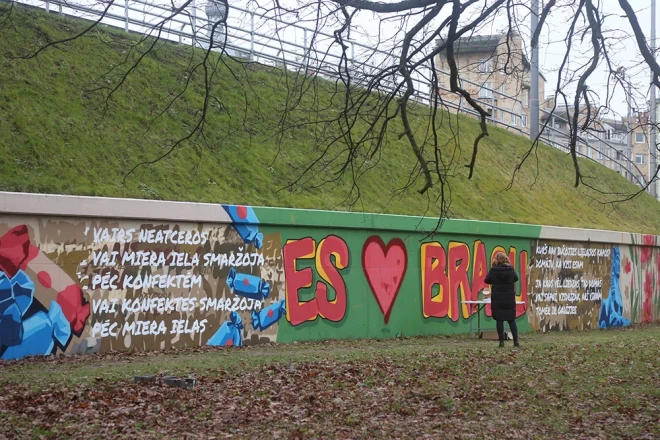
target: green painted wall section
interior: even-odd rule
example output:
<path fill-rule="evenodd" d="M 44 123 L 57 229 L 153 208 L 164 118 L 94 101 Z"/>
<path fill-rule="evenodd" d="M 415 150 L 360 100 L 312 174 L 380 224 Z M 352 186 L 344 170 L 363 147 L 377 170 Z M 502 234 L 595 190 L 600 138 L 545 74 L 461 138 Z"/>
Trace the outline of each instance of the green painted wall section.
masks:
<path fill-rule="evenodd" d="M 541 226 L 453 220 L 444 222 L 439 233 L 429 235 L 437 226 L 437 219 L 403 216 L 265 208 L 253 208 L 264 233 L 279 233 L 284 247 L 291 241 L 312 237 L 317 244 L 329 235 L 335 235 L 342 239 L 348 247 L 349 261 L 347 267 L 339 271 L 346 286 L 346 310 L 342 319 L 336 323 L 321 317 L 295 325 L 284 319 L 280 320 L 277 338 L 278 342 L 289 342 L 297 340 L 312 340 L 356 338 L 382 338 L 395 337 L 399 334 L 407 336 L 465 333 L 469 332 L 469 320 L 461 313 L 456 321 L 446 317 L 424 317 L 422 301 L 422 276 L 421 247 L 424 243 L 439 242 L 449 256 L 450 242 L 466 244 L 469 249 L 470 260 L 468 272 L 469 281 L 474 277 L 474 242 L 479 239 L 485 246 L 487 262 L 495 247 L 515 248 L 517 257 L 523 251 L 529 255 L 531 239 L 539 238 Z M 369 284 L 363 268 L 362 255 L 365 244 L 372 236 L 378 236 L 386 245 L 394 239 L 401 239 L 406 247 L 407 267 L 387 323 Z M 315 258 L 296 259 L 296 270 L 310 268 L 313 274 L 312 286 L 298 290 L 298 298 L 300 302 L 314 301 L 317 281 L 324 282 L 320 275 Z M 522 332 L 531 330 L 527 318 L 524 314 L 517 319 Z M 494 322 L 481 311 L 482 322 L 494 329 Z M 328 300 L 335 300 L 335 290 L 328 287 Z M 460 301 L 459 293 L 448 293 Z M 285 278 L 290 277 L 290 269 L 285 269 Z M 516 288 L 521 294 L 521 282 Z M 437 285 L 433 295 L 439 293 Z M 476 315 L 473 322 L 476 328 Z"/>

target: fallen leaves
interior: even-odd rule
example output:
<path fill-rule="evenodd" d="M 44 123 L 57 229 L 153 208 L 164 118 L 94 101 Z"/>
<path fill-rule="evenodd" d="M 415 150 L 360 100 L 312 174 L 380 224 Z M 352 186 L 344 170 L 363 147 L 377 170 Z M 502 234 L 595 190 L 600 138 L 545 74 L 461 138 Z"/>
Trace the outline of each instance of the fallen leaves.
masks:
<path fill-rule="evenodd" d="M 565 343 L 560 336 L 528 335 L 523 350 L 499 350 L 494 344 L 457 338 L 416 338 L 393 341 L 343 341 L 228 350 L 191 350 L 153 355 L 119 353 L 82 358 L 34 359 L 0 365 L 0 419 L 0 437 L 19 438 L 246 438 L 251 437 L 302 438 L 660 438 L 660 376 L 655 359 L 660 348 L 659 326 L 623 332 L 583 332 L 579 338 L 565 333 Z M 197 383 L 190 389 L 168 386 L 161 380 L 133 383 L 133 376 L 143 369 L 143 357 L 163 378 L 188 366 Z M 66 375 L 76 378 L 76 371 L 114 363 L 121 365 L 123 376 L 104 377 L 99 371 L 83 380 L 54 379 Z M 607 336 L 617 343 L 608 346 Z"/>

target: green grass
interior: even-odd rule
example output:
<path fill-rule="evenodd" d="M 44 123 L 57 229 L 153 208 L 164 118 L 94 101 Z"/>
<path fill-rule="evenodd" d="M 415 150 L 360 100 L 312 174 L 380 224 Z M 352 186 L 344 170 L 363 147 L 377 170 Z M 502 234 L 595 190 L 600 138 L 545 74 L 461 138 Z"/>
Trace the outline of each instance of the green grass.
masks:
<path fill-rule="evenodd" d="M 302 169 L 318 154 L 316 139 L 325 135 L 312 126 L 284 130 L 278 151 L 276 126 L 287 98 L 287 84 L 301 79 L 277 69 L 259 65 L 242 66 L 232 61 L 221 65 L 213 83 L 215 100 L 209 110 L 206 136 L 191 139 L 166 158 L 131 175 L 124 181 L 128 170 L 140 162 L 158 158 L 193 127 L 203 98 L 202 74 L 189 71 L 190 47 L 161 43 L 118 90 L 105 108 L 102 93 L 93 91 L 100 86 L 111 87 L 119 83 L 115 72 L 104 76 L 111 66 L 136 59 L 136 49 L 144 50 L 149 41 L 137 45 L 137 36 L 102 28 L 58 48 L 48 50 L 33 59 L 20 58 L 48 40 L 69 36 L 83 28 L 80 22 L 17 7 L 0 28 L 0 190 L 246 204 L 304 208 L 350 210 L 417 215 L 437 215 L 437 188 L 424 197 L 415 191 L 423 186 L 419 179 L 403 194 L 396 190 L 405 187 L 415 161 L 410 147 L 400 137 L 400 123 L 392 125 L 376 165 L 359 178 L 360 198 L 356 202 L 348 176 L 333 184 L 318 186 L 336 167 L 326 172 L 314 171 L 310 183 L 294 184 Z M 458 151 L 454 152 L 448 115 L 443 114 L 438 134 L 446 161 L 454 154 L 450 167 L 451 217 L 458 218 L 660 233 L 660 205 L 645 193 L 631 202 L 613 205 L 601 202 L 617 198 L 603 195 L 584 186 L 576 188 L 569 156 L 543 145 L 524 167 L 510 190 L 505 190 L 514 168 L 531 144 L 527 139 L 493 126 L 481 145 L 474 178 L 468 181 L 465 168 L 478 127 L 474 119 L 459 117 Z M 317 92 L 304 94 L 299 108 L 291 113 L 291 124 L 313 119 L 311 108 L 328 106 L 322 116 L 337 114 L 337 95 L 330 103 L 333 84 L 323 79 L 307 80 Z M 606 193 L 635 191 L 635 187 L 613 171 L 583 159 L 580 166 L 589 183 Z M 188 77 L 192 78 L 187 92 L 161 116 L 154 120 Z M 416 132 L 424 134 L 428 119 L 419 107 L 411 109 Z M 355 133 L 364 132 L 364 123 L 357 123 Z M 203 52 L 197 51 L 193 58 L 199 60 Z"/>
<path fill-rule="evenodd" d="M 108 437 L 149 438 L 206 438 L 210 436 L 308 438 L 409 438 L 427 436 L 435 438 L 655 438 L 659 435 L 660 371 L 655 367 L 660 343 L 660 328 L 657 324 L 617 330 L 522 335 L 522 348 L 497 348 L 497 343 L 461 336 L 287 344 L 229 349 L 194 349 L 152 354 L 129 353 L 30 359 L 0 364 L 2 397 L 0 433 L 12 438 Z M 158 384 L 135 384 L 132 377 L 145 374 L 195 376 L 198 384 L 192 389 L 181 389 Z"/>

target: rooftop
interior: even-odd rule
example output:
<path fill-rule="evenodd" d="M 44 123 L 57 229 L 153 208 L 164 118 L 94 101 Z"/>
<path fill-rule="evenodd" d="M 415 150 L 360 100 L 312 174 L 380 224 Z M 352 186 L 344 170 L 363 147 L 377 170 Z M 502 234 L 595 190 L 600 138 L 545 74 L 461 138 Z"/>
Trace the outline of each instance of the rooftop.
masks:
<path fill-rule="evenodd" d="M 484 36 L 476 35 L 468 37 L 459 38 L 455 43 L 454 50 L 462 54 L 483 53 L 494 54 L 498 47 L 506 36 L 503 33 L 498 35 L 486 35 Z M 437 43 L 444 43 L 444 39 L 440 37 Z"/>

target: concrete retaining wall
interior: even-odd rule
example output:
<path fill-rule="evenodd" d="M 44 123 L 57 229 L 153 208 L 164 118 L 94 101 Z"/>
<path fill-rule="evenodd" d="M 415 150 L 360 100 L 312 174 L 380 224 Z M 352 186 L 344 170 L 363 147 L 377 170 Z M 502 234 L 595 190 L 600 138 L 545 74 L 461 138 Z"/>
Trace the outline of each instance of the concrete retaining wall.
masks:
<path fill-rule="evenodd" d="M 459 220 L 445 221 L 440 233 L 431 235 L 437 220 L 415 217 L 190 203 L 11 193 L 0 193 L 0 358 L 13 359 L 23 356 L 133 349 L 147 350 L 196 345 L 246 345 L 269 341 L 380 337 L 465 333 L 476 313 L 492 328 L 489 305 L 480 311 L 462 301 L 480 299 L 491 256 L 499 250 L 507 252 L 519 275 L 517 320 L 521 331 L 579 330 L 656 320 L 660 314 L 658 236 L 617 232 Z"/>

